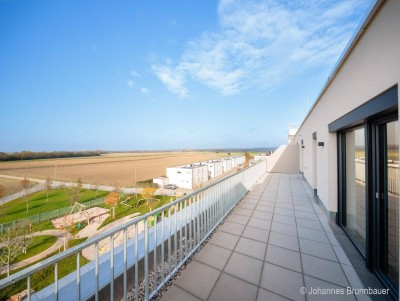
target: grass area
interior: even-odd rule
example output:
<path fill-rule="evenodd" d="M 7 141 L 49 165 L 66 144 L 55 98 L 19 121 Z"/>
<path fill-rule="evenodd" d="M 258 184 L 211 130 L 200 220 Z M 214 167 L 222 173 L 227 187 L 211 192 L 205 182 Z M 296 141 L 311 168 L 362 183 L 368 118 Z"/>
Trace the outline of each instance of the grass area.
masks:
<path fill-rule="evenodd" d="M 33 224 L 32 225 L 32 232 L 37 232 L 47 230 L 55 229 L 53 224 L 52 224 L 51 220 L 50 220 L 39 223 Z"/>
<path fill-rule="evenodd" d="M 71 205 L 70 201 L 69 201 L 67 189 L 56 189 L 49 191 L 48 202 L 47 199 L 47 195 L 46 191 L 43 191 L 31 194 L 27 196 L 27 201 L 23 198 L 25 197 L 20 198 L 5 204 L 0 209 L 0 223 L 4 223 L 24 218 L 53 210 L 67 207 Z M 80 203 L 95 199 L 104 196 L 109 192 L 101 191 L 97 191 L 97 198 L 96 196 L 96 192 L 92 190 L 80 189 L 78 202 Z M 28 204 L 28 213 L 27 210 L 27 202 Z"/>
<path fill-rule="evenodd" d="M 23 254 L 23 253 L 16 257 L 16 258 L 13 263 L 21 261 L 36 255 L 42 252 L 47 249 L 55 243 L 57 239 L 55 236 L 44 235 L 42 236 L 35 236 L 32 241 L 27 250 L 26 254 Z"/>
<path fill-rule="evenodd" d="M 132 208 L 121 204 L 115 208 L 115 218 L 110 218 L 112 217 L 107 218 L 99 228 L 103 227 L 108 224 L 116 220 L 126 216 L 137 212 L 141 215 L 149 212 L 150 210 L 146 202 L 141 202 L 136 208 L 137 200 L 143 199 L 142 195 L 138 195 L 137 198 L 133 196 L 126 201 L 125 204 L 132 206 Z M 173 201 L 176 197 L 166 196 L 155 196 L 159 201 L 153 203 L 152 208 L 153 210 Z M 109 205 L 104 205 L 104 208 L 110 209 Z"/>
<path fill-rule="evenodd" d="M 44 288 L 54 282 L 54 266 L 50 266 L 36 273 L 31 276 L 31 288 L 36 291 L 38 291 Z M 58 275 L 59 279 L 63 277 L 76 270 L 76 255 L 72 255 L 62 260 L 58 264 Z M 10 297 L 26 289 L 26 280 L 21 280 L 6 288 L 0 290 L 0 300 L 6 300 Z M 70 248 L 85 241 L 86 238 L 69 240 L 69 246 Z M 81 256 L 80 263 L 80 267 L 86 264 L 90 261 Z M 11 273 L 13 274 L 27 267 L 25 267 L 14 271 Z M 54 252 L 47 257 L 51 257 L 59 252 Z M 5 273 L 4 275 L 0 275 L 0 280 L 6 277 Z M 32 265 L 38 262 L 36 262 L 31 264 Z"/>

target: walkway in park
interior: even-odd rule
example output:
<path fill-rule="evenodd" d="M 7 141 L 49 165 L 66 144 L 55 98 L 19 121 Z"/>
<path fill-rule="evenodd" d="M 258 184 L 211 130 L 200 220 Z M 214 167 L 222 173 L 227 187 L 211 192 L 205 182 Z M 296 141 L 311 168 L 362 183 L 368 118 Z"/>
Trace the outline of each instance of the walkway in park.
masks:
<path fill-rule="evenodd" d="M 51 246 L 42 252 L 38 254 L 21 261 L 18 262 L 14 264 L 12 264 L 10 269 L 11 271 L 17 269 L 18 269 L 31 264 L 42 259 L 59 250 L 60 244 L 60 243 L 57 238 L 57 241 Z M 35 236 L 54 236 L 59 237 L 63 236 L 66 232 L 65 230 L 57 230 L 53 229 L 55 230 L 46 230 L 38 232 L 33 233 L 32 235 Z M 0 268 L 0 275 L 4 273 L 6 273 L 7 269 L 5 268 Z"/>
<path fill-rule="evenodd" d="M 312 295 L 303 293 L 313 288 L 346 290 L 347 287 L 359 288 L 363 287 L 349 260 L 337 240 L 324 214 L 312 198 L 312 192 L 306 185 L 301 175 L 269 174 L 263 182 L 257 184 L 245 197 L 211 239 L 175 281 L 163 297 L 161 301 L 180 300 L 196 301 L 203 300 L 300 300 L 370 300 L 368 296 L 351 294 L 335 295 Z"/>

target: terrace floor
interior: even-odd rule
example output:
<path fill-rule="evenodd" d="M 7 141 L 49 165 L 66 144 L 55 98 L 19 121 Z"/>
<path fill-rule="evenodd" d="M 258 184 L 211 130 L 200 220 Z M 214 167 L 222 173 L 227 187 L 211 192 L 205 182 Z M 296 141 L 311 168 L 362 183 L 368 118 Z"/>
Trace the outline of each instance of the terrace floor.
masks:
<path fill-rule="evenodd" d="M 246 195 L 207 244 L 176 280 L 163 297 L 161 301 L 222 300 L 343 300 L 371 300 L 365 295 L 346 294 L 347 287 L 363 288 L 361 283 L 350 262 L 335 237 L 327 221 L 326 216 L 313 200 L 311 191 L 301 175 L 285 174 L 268 174 Z M 344 294 L 300 294 L 301 287 L 306 287 L 308 292 L 312 289 L 338 289 L 339 293 L 343 290 Z"/>

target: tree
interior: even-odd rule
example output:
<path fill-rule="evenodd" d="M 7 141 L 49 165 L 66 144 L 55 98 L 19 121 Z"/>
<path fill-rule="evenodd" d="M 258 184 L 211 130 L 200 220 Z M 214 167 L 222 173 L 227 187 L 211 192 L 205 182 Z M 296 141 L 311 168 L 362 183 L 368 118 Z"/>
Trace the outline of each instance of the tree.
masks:
<path fill-rule="evenodd" d="M 111 192 L 105 197 L 104 202 L 105 205 L 109 205 L 113 207 L 114 207 L 118 206 L 119 196 L 120 195 L 116 192 L 115 191 Z"/>
<path fill-rule="evenodd" d="M 80 176 L 77 180 L 76 186 L 78 191 L 78 195 L 79 197 L 80 190 L 82 187 L 82 182 Z"/>
<path fill-rule="evenodd" d="M 68 199 L 71 205 L 72 207 L 74 203 L 79 202 L 79 188 L 74 186 L 72 186 L 67 189 L 66 190 L 67 199 Z"/>
<path fill-rule="evenodd" d="M 98 196 L 98 189 L 99 185 L 96 183 L 92 185 L 92 190 L 93 188 L 96 192 L 96 199 Z"/>
<path fill-rule="evenodd" d="M 32 233 L 30 232 L 28 222 L 24 221 L 25 222 L 20 222 L 14 225 L 9 227 L 5 227 L 2 235 L 0 235 L 0 267 L 7 267 L 7 276 L 11 275 L 10 274 L 10 266 L 14 261 L 16 257 L 22 253 L 26 253 L 27 248 L 31 244 L 33 237 Z"/>
<path fill-rule="evenodd" d="M 3 198 L 5 195 L 5 189 L 1 184 L 0 186 L 0 198 Z M 2 205 L 3 207 L 3 203 L 2 201 Z"/>
<path fill-rule="evenodd" d="M 119 202 L 122 192 L 122 188 L 119 184 L 115 184 L 114 193 L 115 191 L 118 195 L 118 200 Z"/>
<path fill-rule="evenodd" d="M 48 176 L 45 182 L 45 188 L 47 196 L 47 203 L 48 201 L 48 195 L 50 190 L 51 190 L 53 182 L 52 184 L 52 182 L 50 178 Z"/>
<path fill-rule="evenodd" d="M 31 183 L 26 177 L 20 181 L 20 184 L 24 191 L 24 197 L 26 204 L 27 212 L 29 212 L 29 208 L 27 194 L 27 190 L 29 187 Z"/>
<path fill-rule="evenodd" d="M 154 203 L 158 201 L 158 200 L 153 198 L 154 195 L 157 189 L 153 187 L 147 187 L 142 189 L 142 195 L 145 200 L 146 198 L 147 204 L 148 206 L 150 211 L 152 211 L 154 204 Z"/>

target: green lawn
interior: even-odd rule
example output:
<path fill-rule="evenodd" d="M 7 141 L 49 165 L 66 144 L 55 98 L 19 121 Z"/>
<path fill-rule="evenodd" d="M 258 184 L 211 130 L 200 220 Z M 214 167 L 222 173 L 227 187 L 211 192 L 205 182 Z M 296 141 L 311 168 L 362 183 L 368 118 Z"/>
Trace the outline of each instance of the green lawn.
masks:
<path fill-rule="evenodd" d="M 23 254 L 23 253 L 16 257 L 15 261 L 14 259 L 14 263 L 15 263 L 36 255 L 47 249 L 51 246 L 56 242 L 57 238 L 54 236 L 42 235 L 44 236 L 38 236 L 34 237 L 32 242 L 29 246 L 26 254 Z"/>
<path fill-rule="evenodd" d="M 31 276 L 31 287 L 36 291 L 40 290 L 54 282 L 54 266 L 50 266 L 44 269 L 43 269 L 36 273 Z M 73 255 L 60 261 L 58 265 L 58 277 L 59 279 L 76 270 L 76 255 Z M 0 290 L 0 300 L 7 300 L 11 296 L 26 289 L 26 280 L 21 280 L 8 287 L 4 289 Z M 70 248 L 80 243 L 84 242 L 87 238 L 78 239 L 70 240 L 69 245 Z M 80 261 L 80 267 L 86 264 L 90 261 L 81 256 Z M 16 270 L 12 271 L 12 275 L 13 274 L 23 269 L 23 268 Z M 0 275 L 0 279 L 5 278 L 6 274 Z M 58 253 L 58 251 L 48 256 L 50 257 Z"/>
<path fill-rule="evenodd" d="M 68 199 L 68 195 L 66 189 L 54 189 L 49 192 L 49 197 L 47 202 L 47 195 L 45 191 L 34 193 L 27 196 L 29 212 L 28 213 L 25 199 L 23 197 L 7 203 L 0 207 L 0 223 L 4 223 L 24 218 L 53 210 L 67 207 L 71 205 L 70 201 Z M 79 195 L 79 201 L 80 203 L 95 199 L 96 199 L 96 192 L 91 190 L 81 189 Z M 98 198 L 104 196 L 109 192 L 103 191 L 97 191 Z"/>
<path fill-rule="evenodd" d="M 137 200 L 135 196 L 133 196 L 125 203 L 134 207 L 131 208 L 120 204 L 115 209 L 115 217 L 113 220 L 111 217 L 107 218 L 99 228 L 100 228 L 116 220 L 126 216 L 137 212 L 141 214 L 147 213 L 150 211 L 148 206 L 146 202 L 141 202 L 139 206 L 135 207 L 138 199 L 139 200 L 143 198 L 141 195 L 137 195 Z M 173 201 L 176 197 L 166 196 L 155 196 L 159 201 L 154 203 L 152 208 L 153 210 Z M 104 208 L 110 208 L 110 206 L 104 205 Z"/>

